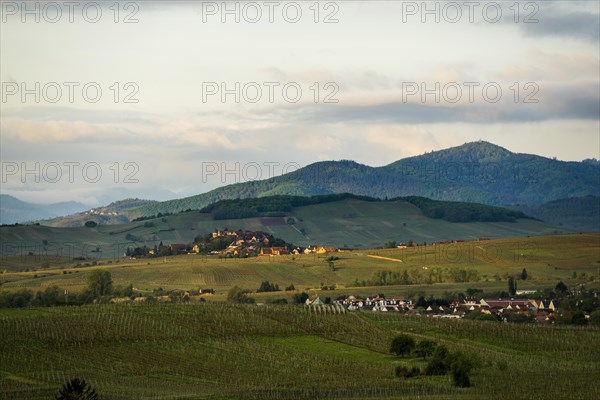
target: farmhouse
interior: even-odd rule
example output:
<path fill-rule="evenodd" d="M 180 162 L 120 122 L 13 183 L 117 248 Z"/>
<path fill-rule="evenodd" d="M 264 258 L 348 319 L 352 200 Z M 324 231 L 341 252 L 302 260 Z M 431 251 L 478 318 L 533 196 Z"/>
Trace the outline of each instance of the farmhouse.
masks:
<path fill-rule="evenodd" d="M 263 256 L 268 256 L 285 255 L 290 254 L 289 250 L 285 247 L 272 247 L 268 248 L 266 247 L 262 247 L 260 251 L 260 255 Z"/>
<path fill-rule="evenodd" d="M 315 306 L 324 305 L 325 303 L 321 300 L 320 299 L 318 295 L 315 295 L 315 296 L 308 298 L 305 303 L 308 306 Z"/>

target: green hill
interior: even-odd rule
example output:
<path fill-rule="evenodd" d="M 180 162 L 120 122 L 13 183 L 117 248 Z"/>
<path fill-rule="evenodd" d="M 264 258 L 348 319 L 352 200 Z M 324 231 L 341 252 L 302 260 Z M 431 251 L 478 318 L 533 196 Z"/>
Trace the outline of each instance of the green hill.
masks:
<path fill-rule="evenodd" d="M 247 182 L 225 186 L 206 193 L 181 199 L 160 202 L 133 209 L 128 214 L 130 218 L 199 209 L 223 199 L 251 198 L 275 195 L 291 195 L 308 196 L 337 193 L 349 193 L 380 198 L 392 198 L 402 196 L 418 196 L 441 200 L 473 202 L 494 205 L 520 204 L 530 206 L 565 198 L 591 195 L 600 196 L 600 163 L 592 161 L 576 162 L 566 162 L 534 155 L 513 153 L 499 146 L 482 141 L 404 159 L 382 167 L 371 167 L 347 160 L 314 163 L 291 173 L 265 180 Z"/>
<path fill-rule="evenodd" d="M 52 256 L 77 256 L 91 258 L 121 256 L 127 246 L 146 244 L 153 245 L 162 241 L 166 243 L 189 243 L 199 234 L 204 234 L 221 228 L 262 230 L 297 245 L 317 244 L 338 247 L 369 248 L 382 245 L 389 241 L 406 242 L 428 242 L 446 240 L 489 238 L 499 238 L 573 232 L 569 228 L 552 226 L 537 220 L 529 219 L 521 213 L 505 209 L 474 204 L 437 202 L 420 198 L 408 198 L 385 201 L 348 195 L 338 195 L 312 198 L 280 197 L 251 200 L 218 203 L 201 212 L 193 211 L 147 219 L 120 225 L 99 225 L 95 227 L 60 228 L 43 226 L 8 226 L 0 227 L 3 255 L 22 255 L 43 253 Z M 272 209 L 249 215 L 227 215 L 224 205 L 236 205 L 233 211 L 243 210 L 247 202 L 262 203 L 275 205 Z M 464 221 L 466 216 L 470 222 L 450 222 L 454 220 Z"/>

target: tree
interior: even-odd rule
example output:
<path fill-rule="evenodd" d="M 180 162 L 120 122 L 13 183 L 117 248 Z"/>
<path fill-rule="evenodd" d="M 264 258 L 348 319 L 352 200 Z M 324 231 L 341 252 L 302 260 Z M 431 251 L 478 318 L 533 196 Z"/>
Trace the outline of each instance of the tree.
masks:
<path fill-rule="evenodd" d="M 268 281 L 263 281 L 260 286 L 257 290 L 257 292 L 272 292 L 279 291 L 279 287 L 278 285 L 274 283 L 272 284 Z"/>
<path fill-rule="evenodd" d="M 568 291 L 568 287 L 561 281 L 559 281 L 556 286 L 555 288 L 557 292 L 564 293 L 565 293 Z"/>
<path fill-rule="evenodd" d="M 85 382 L 85 380 L 80 380 L 77 378 L 75 378 L 70 381 L 64 384 L 59 391 L 59 395 L 54 399 L 59 400 L 94 400 L 98 399 L 98 396 L 94 389 Z"/>
<path fill-rule="evenodd" d="M 285 291 L 295 291 L 295 288 L 293 284 L 291 284 L 285 288 Z"/>
<path fill-rule="evenodd" d="M 582 310 L 578 310 L 572 315 L 571 322 L 572 324 L 577 325 L 586 325 L 588 322 L 586 318 L 585 319 L 585 314 Z"/>
<path fill-rule="evenodd" d="M 113 289 L 113 285 L 112 278 L 110 272 L 103 270 L 95 270 L 90 273 L 88 280 L 88 290 L 92 298 L 97 298 L 108 295 L 112 294 Z"/>
<path fill-rule="evenodd" d="M 424 359 L 432 355 L 433 351 L 435 350 L 436 344 L 434 341 L 428 339 L 424 339 L 419 341 L 416 345 L 414 349 L 414 353 L 415 355 Z"/>
<path fill-rule="evenodd" d="M 516 293 L 517 288 L 515 280 L 512 276 L 508 278 L 508 292 L 510 296 L 514 296 Z"/>
<path fill-rule="evenodd" d="M 247 293 L 250 293 L 250 291 L 243 289 L 236 285 L 229 289 L 227 296 L 227 300 L 234 303 L 249 303 L 254 302 L 254 299 L 247 297 Z"/>
<path fill-rule="evenodd" d="M 595 326 L 600 326 L 600 309 L 593 311 L 590 315 L 589 324 Z"/>
<path fill-rule="evenodd" d="M 469 374 L 473 367 L 473 363 L 467 356 L 462 353 L 454 353 L 451 357 L 452 361 L 450 363 L 450 371 L 452 376 L 453 384 L 459 387 L 469 387 L 471 386 Z"/>
<path fill-rule="evenodd" d="M 333 272 L 335 272 L 335 265 L 333 261 L 329 260 L 327 261 L 329 269 Z"/>
<path fill-rule="evenodd" d="M 528 276 L 528 274 L 526 268 L 523 268 L 523 269 L 520 275 L 521 280 L 527 280 Z"/>
<path fill-rule="evenodd" d="M 397 245 L 396 241 L 388 241 L 384 246 L 384 248 L 396 248 L 397 246 Z"/>
<path fill-rule="evenodd" d="M 400 356 L 404 357 L 405 354 L 409 354 L 413 349 L 415 345 L 415 340 L 411 337 L 407 335 L 397 335 L 392 341 L 390 348 L 390 352 Z"/>
<path fill-rule="evenodd" d="M 309 298 L 309 295 L 307 293 L 303 292 L 302 293 L 298 293 L 293 296 L 293 302 L 299 304 L 305 304 L 307 299 Z"/>
<path fill-rule="evenodd" d="M 91 221 L 86 221 L 84 225 L 89 228 L 93 228 L 97 226 L 97 223 L 94 221 L 89 220 Z"/>

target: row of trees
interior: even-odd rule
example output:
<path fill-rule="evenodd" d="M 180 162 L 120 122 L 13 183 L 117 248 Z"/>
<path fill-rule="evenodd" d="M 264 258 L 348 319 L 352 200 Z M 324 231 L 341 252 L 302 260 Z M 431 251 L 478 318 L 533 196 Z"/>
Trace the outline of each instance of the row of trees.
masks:
<path fill-rule="evenodd" d="M 14 292 L 0 292 L 0 308 L 19 308 L 31 306 L 79 305 L 86 304 L 107 299 L 112 296 L 125 296 L 130 297 L 134 295 L 133 288 L 131 284 L 124 288 L 114 288 L 112 278 L 109 271 L 101 270 L 92 270 L 88 276 L 86 288 L 80 294 L 72 294 L 64 290 L 57 286 L 52 286 L 34 293 L 32 290 L 25 289 Z"/>
<path fill-rule="evenodd" d="M 401 273 L 399 271 L 383 270 L 377 271 L 367 280 L 359 281 L 357 278 L 352 285 L 356 287 L 367 286 L 410 285 L 417 284 L 427 284 L 440 283 L 448 281 L 457 283 L 474 282 L 479 281 L 479 274 L 475 269 L 457 268 L 429 268 L 428 274 L 423 274 L 420 270 L 412 269 L 411 271 L 405 270 Z"/>

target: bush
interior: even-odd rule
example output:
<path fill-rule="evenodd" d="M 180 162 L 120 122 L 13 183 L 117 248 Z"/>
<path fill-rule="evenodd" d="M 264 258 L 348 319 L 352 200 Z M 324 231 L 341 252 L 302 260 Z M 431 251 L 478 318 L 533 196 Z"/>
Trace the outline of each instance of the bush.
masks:
<path fill-rule="evenodd" d="M 492 314 L 482 313 L 478 313 L 478 315 L 476 315 L 474 319 L 480 321 L 491 321 L 498 322 L 498 317 Z"/>
<path fill-rule="evenodd" d="M 92 386 L 88 386 L 85 380 L 80 380 L 76 378 L 64 384 L 62 388 L 59 391 L 59 395 L 54 399 L 59 400 L 94 400 L 98 399 L 97 393 L 95 391 Z"/>
<path fill-rule="evenodd" d="M 448 360 L 449 352 L 445 345 L 437 345 L 435 349 L 432 354 L 431 358 L 425 369 L 425 375 L 444 375 L 448 372 L 449 368 L 449 358 Z"/>
<path fill-rule="evenodd" d="M 396 377 L 401 377 L 406 379 L 420 375 L 421 371 L 418 367 L 413 367 L 409 369 L 408 367 L 403 365 L 396 366 L 395 373 Z"/>
<path fill-rule="evenodd" d="M 293 302 L 297 304 L 305 304 L 306 300 L 310 297 L 309 296 L 307 293 L 303 292 L 302 293 L 296 294 L 293 297 Z"/>
<path fill-rule="evenodd" d="M 454 385 L 460 387 L 469 387 L 471 386 L 469 374 L 473 367 L 473 363 L 465 354 L 461 353 L 455 353 L 451 355 L 450 370 L 452 376 L 452 380 Z"/>
<path fill-rule="evenodd" d="M 251 291 L 240 288 L 237 285 L 229 289 L 227 296 L 227 300 L 234 303 L 254 303 L 255 299 L 248 297 L 247 295 Z"/>
<path fill-rule="evenodd" d="M 97 223 L 94 221 L 93 221 L 89 220 L 91 221 L 86 221 L 84 225 L 84 226 L 89 228 L 93 228 L 97 226 Z"/>
<path fill-rule="evenodd" d="M 411 337 L 407 335 L 400 335 L 395 337 L 392 341 L 390 348 L 390 352 L 402 357 L 406 354 L 410 354 L 415 346 L 415 340 Z"/>
<path fill-rule="evenodd" d="M 579 310 L 577 310 L 572 316 L 571 320 L 571 324 L 578 325 L 586 325 L 588 322 L 583 311 Z"/>

